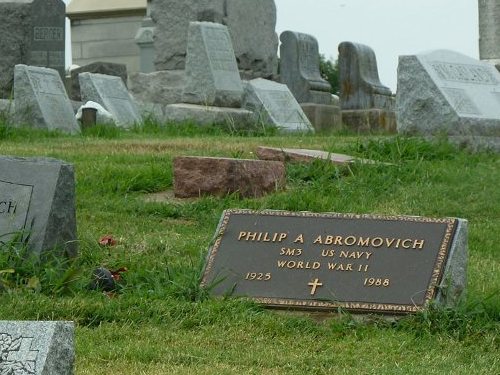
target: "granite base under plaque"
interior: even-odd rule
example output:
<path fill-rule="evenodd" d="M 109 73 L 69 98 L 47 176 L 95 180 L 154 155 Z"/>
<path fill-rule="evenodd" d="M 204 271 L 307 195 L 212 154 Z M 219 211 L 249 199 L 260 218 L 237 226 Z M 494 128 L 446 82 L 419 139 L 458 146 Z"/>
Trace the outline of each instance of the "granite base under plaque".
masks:
<path fill-rule="evenodd" d="M 389 216 L 323 213 L 271 211 L 229 210 L 224 213 L 216 233 L 214 244 L 209 252 L 201 284 L 217 296 L 229 295 L 249 298 L 270 307 L 316 310 L 335 310 L 342 308 L 355 312 L 400 313 L 410 313 L 425 309 L 431 302 L 454 306 L 465 293 L 467 257 L 467 220 L 453 218 L 436 219 L 411 216 Z"/>

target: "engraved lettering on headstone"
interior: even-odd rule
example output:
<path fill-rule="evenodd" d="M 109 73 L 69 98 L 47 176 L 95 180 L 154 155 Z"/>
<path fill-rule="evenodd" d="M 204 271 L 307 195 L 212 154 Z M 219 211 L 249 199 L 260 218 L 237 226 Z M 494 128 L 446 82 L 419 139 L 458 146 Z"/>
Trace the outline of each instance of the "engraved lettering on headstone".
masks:
<path fill-rule="evenodd" d="M 205 28 L 203 31 L 205 35 L 205 40 L 211 66 L 214 71 L 228 71 L 232 72 L 237 71 L 236 61 L 233 52 L 232 54 L 231 42 L 227 33 L 217 28 Z"/>
<path fill-rule="evenodd" d="M 263 103 L 272 103 L 272 108 L 271 112 L 278 122 L 285 123 L 302 123 L 305 121 L 302 117 L 300 113 L 296 109 L 291 96 L 286 92 L 274 90 L 266 90 L 261 92 Z"/>
<path fill-rule="evenodd" d="M 63 28 L 59 27 L 45 27 L 35 26 L 33 31 L 34 41 L 64 41 L 64 32 Z"/>
<path fill-rule="evenodd" d="M 487 67 L 476 65 L 461 64 L 440 62 L 433 62 L 430 64 L 441 80 L 477 84 L 497 85 L 499 83 Z"/>
<path fill-rule="evenodd" d="M 0 374 L 4 374 L 9 375 L 13 374 L 20 375 L 30 375 L 36 373 L 36 362 L 38 354 L 38 350 L 32 350 L 33 337 L 13 337 L 9 334 L 5 333 L 0 333 Z"/>
<path fill-rule="evenodd" d="M 465 90 L 461 89 L 453 88 L 443 88 L 443 90 L 457 112 L 461 114 L 480 115 L 482 114 L 477 107 L 471 99 L 467 94 Z"/>
<path fill-rule="evenodd" d="M 11 182 L 0 180 L 0 243 L 4 243 L 10 240 L 20 231 L 26 228 L 29 209 L 33 188 L 33 186 L 29 185 L 16 184 Z"/>
<path fill-rule="evenodd" d="M 44 72 L 40 72 L 31 70 L 30 75 L 31 81 L 36 92 L 40 93 L 56 95 L 61 96 L 64 92 L 64 88 L 57 75 L 52 76 Z"/>
<path fill-rule="evenodd" d="M 309 77 L 315 77 L 319 61 L 317 60 L 318 56 L 313 45 L 310 40 L 309 36 L 300 34 L 298 35 L 300 52 L 299 55 L 299 62 L 301 69 L 302 73 Z"/>

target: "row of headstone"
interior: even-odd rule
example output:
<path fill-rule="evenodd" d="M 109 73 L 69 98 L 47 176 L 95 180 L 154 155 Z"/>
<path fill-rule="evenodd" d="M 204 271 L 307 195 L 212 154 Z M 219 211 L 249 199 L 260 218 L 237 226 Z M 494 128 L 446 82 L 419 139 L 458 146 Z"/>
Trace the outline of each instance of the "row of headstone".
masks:
<path fill-rule="evenodd" d="M 0 4 L 0 51 L 0 98 L 9 98 L 12 93 L 14 70 L 14 65 L 23 64 L 34 66 L 47 67 L 57 70 L 60 76 L 64 78 L 65 66 L 65 3 L 61 0 L 44 0 L 16 1 L 1 1 Z"/>
<path fill-rule="evenodd" d="M 294 97 L 286 85 L 259 78 L 244 83 L 241 79 L 227 26 L 209 22 L 190 22 L 188 34 L 185 83 L 182 98 L 184 103 L 193 104 L 188 107 L 184 105 L 174 104 L 168 105 L 166 111 L 167 119 L 179 119 L 179 112 L 185 111 L 185 119 L 189 116 L 202 118 L 211 107 L 216 107 L 230 118 L 235 114 L 242 115 L 246 113 L 248 122 L 259 121 L 273 125 L 285 131 L 313 131 L 312 126 Z"/>

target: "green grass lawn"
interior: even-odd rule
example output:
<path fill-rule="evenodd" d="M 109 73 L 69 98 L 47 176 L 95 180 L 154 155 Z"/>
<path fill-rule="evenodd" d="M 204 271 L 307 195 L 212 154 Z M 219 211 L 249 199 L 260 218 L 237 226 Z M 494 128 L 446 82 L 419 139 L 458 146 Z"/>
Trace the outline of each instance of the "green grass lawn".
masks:
<path fill-rule="evenodd" d="M 480 374 L 500 374 L 500 155 L 485 152 L 474 154 L 456 148 L 443 141 L 433 144 L 419 140 L 383 136 L 323 135 L 296 135 L 282 136 L 260 132 L 245 135 L 214 129 L 199 129 L 192 127 L 160 129 L 149 125 L 145 130 L 121 131 L 97 129 L 82 136 L 68 136 L 0 127 L 0 155 L 48 156 L 74 163 L 76 175 L 78 233 L 80 254 L 72 266 L 78 272 L 71 285 L 61 284 L 65 264 L 51 261 L 31 268 L 18 261 L 14 264 L 17 274 L 9 288 L 0 295 L 0 320 L 73 320 L 76 324 L 76 374 Z M 270 209 L 298 211 L 415 215 L 434 217 L 460 217 L 469 220 L 469 259 L 467 299 L 454 310 L 434 309 L 394 321 L 374 317 L 364 322 L 346 313 L 323 316 L 272 311 L 245 300 L 211 298 L 198 286 L 203 261 L 223 210 L 229 208 Z M 172 190 L 172 161 L 175 156 L 190 155 L 253 158 L 258 145 L 278 147 L 312 148 L 378 160 L 392 164 L 364 165 L 339 168 L 324 162 L 287 165 L 287 189 L 258 199 L 241 199 L 237 196 L 181 200 L 167 196 L 163 201 L 155 201 L 152 194 Z M 93 269 L 101 265 L 114 270 L 126 266 L 117 294 L 110 296 L 87 288 Z M 108 234 L 117 239 L 117 246 L 104 248 L 98 245 L 99 237 Z M 6 257 L 0 255 L 0 270 L 12 267 Z"/>

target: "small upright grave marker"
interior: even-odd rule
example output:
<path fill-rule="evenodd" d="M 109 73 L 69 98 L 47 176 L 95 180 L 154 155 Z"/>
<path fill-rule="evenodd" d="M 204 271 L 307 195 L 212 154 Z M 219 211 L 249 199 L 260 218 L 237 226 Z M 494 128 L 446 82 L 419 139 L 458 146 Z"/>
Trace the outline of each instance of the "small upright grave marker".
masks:
<path fill-rule="evenodd" d="M 126 128 L 132 127 L 135 124 L 140 124 L 142 121 L 137 104 L 128 91 L 123 81 L 120 77 L 101 74 L 84 72 L 79 74 L 81 97 L 83 101 L 92 101 L 100 104 L 115 117 L 118 126 Z"/>
<path fill-rule="evenodd" d="M 455 304 L 465 290 L 466 272 L 466 240 L 467 224 L 465 220 L 451 218 L 439 219 L 403 216 L 385 216 L 303 212 L 228 210 L 223 215 L 216 234 L 215 242 L 208 255 L 202 282 L 202 286 L 209 286 L 214 295 L 245 296 L 271 307 L 322 310 L 335 310 L 339 307 L 358 312 L 401 313 L 415 312 L 425 308 L 433 301 L 451 305 Z"/>
<path fill-rule="evenodd" d="M 79 133 L 80 129 L 76 121 L 71 103 L 65 90 L 62 80 L 57 71 L 47 68 L 28 66 L 20 64 L 15 66 L 14 75 L 14 87 L 15 107 L 17 122 L 20 126 L 25 124 L 39 128 L 51 130 L 58 130 L 72 134 Z"/>
<path fill-rule="evenodd" d="M 44 251 L 63 250 L 70 256 L 75 256 L 77 251 L 76 238 L 76 223 L 74 174 L 72 165 L 55 159 L 45 158 L 25 158 L 0 156 L 0 245 L 13 241 L 19 240 L 19 236 L 28 240 L 29 250 L 39 253 Z"/>
<path fill-rule="evenodd" d="M 0 321 L 0 374 L 41 375 L 72 375 L 74 364 L 74 322 L 52 321 Z"/>

